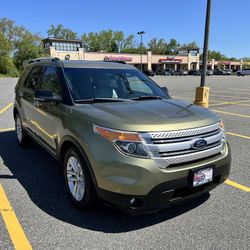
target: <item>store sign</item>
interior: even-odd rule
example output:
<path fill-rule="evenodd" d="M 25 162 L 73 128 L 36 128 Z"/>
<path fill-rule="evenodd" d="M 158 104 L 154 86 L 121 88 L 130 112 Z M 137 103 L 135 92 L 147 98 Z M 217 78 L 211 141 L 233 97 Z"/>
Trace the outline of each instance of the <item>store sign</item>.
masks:
<path fill-rule="evenodd" d="M 168 57 L 166 58 L 160 58 L 159 61 L 161 63 L 181 63 L 182 61 L 182 59 L 178 59 L 174 57 Z"/>
<path fill-rule="evenodd" d="M 131 62 L 132 61 L 132 57 L 118 56 L 120 57 L 110 56 L 106 56 L 105 58 L 104 56 L 104 61 L 118 61 Z"/>

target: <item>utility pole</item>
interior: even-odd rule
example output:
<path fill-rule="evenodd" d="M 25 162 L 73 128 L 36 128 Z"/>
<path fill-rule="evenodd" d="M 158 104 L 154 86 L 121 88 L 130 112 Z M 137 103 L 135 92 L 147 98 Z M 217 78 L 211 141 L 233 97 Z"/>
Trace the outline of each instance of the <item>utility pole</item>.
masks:
<path fill-rule="evenodd" d="M 202 66 L 202 70 L 200 86 L 196 88 L 196 95 L 195 99 L 194 104 L 202 106 L 207 108 L 209 104 L 208 102 L 209 96 L 209 87 L 205 87 L 206 74 L 207 68 L 208 48 L 209 37 L 210 27 L 211 6 L 211 4 L 212 0 L 207 0 L 206 16 L 206 20 L 204 36 L 203 55 Z"/>
<path fill-rule="evenodd" d="M 143 46 L 142 39 L 142 35 L 146 33 L 145 31 L 141 31 L 136 33 L 139 35 L 140 35 L 140 66 L 141 72 L 143 70 L 142 63 L 142 44 Z"/>

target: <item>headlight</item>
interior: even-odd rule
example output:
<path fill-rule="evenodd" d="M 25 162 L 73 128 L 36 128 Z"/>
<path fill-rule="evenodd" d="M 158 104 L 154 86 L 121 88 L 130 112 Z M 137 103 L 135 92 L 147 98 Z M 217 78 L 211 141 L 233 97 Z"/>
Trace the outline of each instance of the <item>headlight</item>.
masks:
<path fill-rule="evenodd" d="M 120 150 L 124 153 L 128 155 L 138 157 L 149 158 L 149 156 L 141 138 L 138 133 L 134 132 L 129 132 L 114 130 L 94 125 L 93 128 L 95 132 L 96 133 L 112 142 Z"/>
<path fill-rule="evenodd" d="M 221 129 L 224 130 L 224 124 L 222 120 L 220 120 L 219 123 Z"/>
<path fill-rule="evenodd" d="M 226 136 L 224 124 L 222 120 L 219 121 L 220 128 L 223 134 L 223 139 L 225 143 L 226 141 Z"/>

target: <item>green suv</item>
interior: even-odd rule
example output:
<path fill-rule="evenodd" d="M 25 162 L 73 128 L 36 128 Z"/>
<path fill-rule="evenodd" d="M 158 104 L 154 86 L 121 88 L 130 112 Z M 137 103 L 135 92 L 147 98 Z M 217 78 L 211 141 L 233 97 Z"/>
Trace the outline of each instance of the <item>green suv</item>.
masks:
<path fill-rule="evenodd" d="M 26 145 L 31 137 L 41 145 L 60 162 L 64 170 L 64 177 L 67 191 L 72 202 L 80 209 L 90 209 L 100 199 L 125 211 L 133 213 L 156 211 L 169 205 L 190 199 L 207 192 L 226 180 L 229 174 L 231 161 L 229 145 L 227 145 L 223 124 L 218 115 L 206 109 L 178 100 L 171 99 L 166 88 L 162 88 L 134 67 L 120 63 L 61 60 L 57 58 L 41 58 L 29 61 L 15 88 L 15 99 L 14 112 L 17 140 L 21 146 Z"/>

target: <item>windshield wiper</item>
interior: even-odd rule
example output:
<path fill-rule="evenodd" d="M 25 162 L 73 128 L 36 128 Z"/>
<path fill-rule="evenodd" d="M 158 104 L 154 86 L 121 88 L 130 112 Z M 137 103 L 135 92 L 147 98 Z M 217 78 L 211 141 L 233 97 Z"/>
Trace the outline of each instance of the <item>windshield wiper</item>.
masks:
<path fill-rule="evenodd" d="M 129 99 L 117 98 L 93 98 L 93 101 L 96 102 L 123 102 L 130 101 Z"/>
<path fill-rule="evenodd" d="M 150 100 L 159 99 L 163 99 L 163 97 L 157 96 L 137 96 L 139 97 L 129 98 L 132 100 Z"/>
<path fill-rule="evenodd" d="M 93 101 L 93 99 L 91 98 L 87 99 L 79 99 L 73 100 L 77 103 L 92 103 Z"/>
<path fill-rule="evenodd" d="M 130 101 L 130 99 L 116 98 L 94 98 L 90 99 L 85 99 L 75 100 L 76 103 L 89 103 L 104 102 L 121 102 Z"/>

